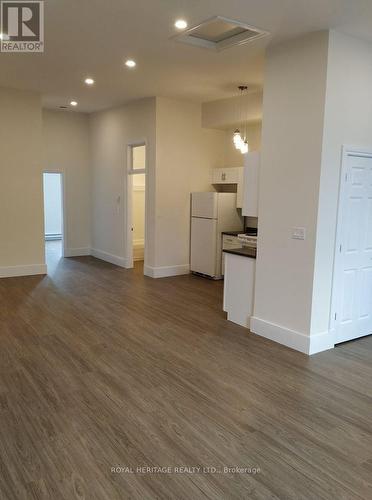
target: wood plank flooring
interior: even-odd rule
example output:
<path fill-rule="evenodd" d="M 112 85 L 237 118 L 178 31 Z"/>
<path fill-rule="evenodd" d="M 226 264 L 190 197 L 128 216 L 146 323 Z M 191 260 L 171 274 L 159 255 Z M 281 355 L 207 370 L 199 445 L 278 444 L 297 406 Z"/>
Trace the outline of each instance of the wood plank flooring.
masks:
<path fill-rule="evenodd" d="M 248 333 L 244 329 L 225 321 L 222 311 L 222 283 L 189 276 L 153 280 L 142 276 L 141 265 L 134 270 L 124 270 L 90 257 L 57 260 L 51 250 L 51 276 L 0 279 L 0 498 L 4 500 L 27 499 L 277 499 L 372 499 L 372 338 L 368 337 L 310 358 Z M 224 473 L 224 467 L 257 468 L 258 472 L 230 470 Z M 181 466 L 201 468 L 193 472 L 174 469 Z M 149 467 L 149 473 L 136 467 Z"/>

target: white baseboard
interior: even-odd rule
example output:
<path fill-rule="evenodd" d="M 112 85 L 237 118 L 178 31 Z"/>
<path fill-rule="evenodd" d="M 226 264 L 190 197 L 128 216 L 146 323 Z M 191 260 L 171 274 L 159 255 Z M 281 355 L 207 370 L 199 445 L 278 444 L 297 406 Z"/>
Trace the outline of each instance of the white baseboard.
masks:
<path fill-rule="evenodd" d="M 5 267 L 0 267 L 0 278 L 16 277 L 36 275 L 42 275 L 47 274 L 47 266 L 44 264 L 36 264 L 34 265 L 13 266 Z"/>
<path fill-rule="evenodd" d="M 143 237 L 142 239 L 134 239 L 133 242 L 133 246 L 134 248 L 138 247 L 140 248 L 144 248 L 145 244 Z"/>
<path fill-rule="evenodd" d="M 227 320 L 234 323 L 244 327 L 250 329 L 250 319 L 251 319 L 245 312 L 235 310 L 233 311 L 226 311 L 227 313 Z"/>
<path fill-rule="evenodd" d="M 124 268 L 128 268 L 128 263 L 127 259 L 96 249 L 91 249 L 91 250 L 90 254 L 95 257 L 99 259 Z"/>
<path fill-rule="evenodd" d="M 293 330 L 268 322 L 256 317 L 251 317 L 250 330 L 254 333 L 258 335 L 269 339 L 301 352 L 309 355 L 330 349 L 334 347 L 333 336 L 329 331 L 309 336 Z"/>
<path fill-rule="evenodd" d="M 328 331 L 317 334 L 310 335 L 309 355 L 315 354 L 326 350 L 333 349 L 335 345 L 334 333 L 331 331 Z"/>
<path fill-rule="evenodd" d="M 157 267 L 153 267 L 145 265 L 144 270 L 144 274 L 149 277 L 156 278 L 161 278 L 189 274 L 190 270 L 189 263 L 184 265 L 169 266 Z"/>
<path fill-rule="evenodd" d="M 64 257 L 72 257 L 87 256 L 91 255 L 91 249 L 89 248 L 66 248 L 64 251 Z"/>

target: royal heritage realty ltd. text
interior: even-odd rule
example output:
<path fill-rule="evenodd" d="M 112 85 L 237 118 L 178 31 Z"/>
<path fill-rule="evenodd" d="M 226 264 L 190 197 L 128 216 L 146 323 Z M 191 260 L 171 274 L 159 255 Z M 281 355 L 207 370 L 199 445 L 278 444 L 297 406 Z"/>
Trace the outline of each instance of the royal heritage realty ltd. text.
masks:
<path fill-rule="evenodd" d="M 218 467 L 212 466 L 145 466 L 138 466 L 134 467 L 130 466 L 111 466 L 111 473 L 116 474 L 194 474 L 256 474 L 260 473 L 260 468 L 258 467 L 225 466 Z"/>

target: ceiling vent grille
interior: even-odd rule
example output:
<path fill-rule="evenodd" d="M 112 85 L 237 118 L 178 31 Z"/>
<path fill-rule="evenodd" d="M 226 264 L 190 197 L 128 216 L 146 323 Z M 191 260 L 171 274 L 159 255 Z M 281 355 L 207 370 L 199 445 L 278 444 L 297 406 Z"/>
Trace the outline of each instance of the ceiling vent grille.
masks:
<path fill-rule="evenodd" d="M 174 37 L 177 41 L 213 50 L 220 51 L 232 47 L 232 46 L 245 44 L 269 35 L 268 32 L 238 21 L 218 16 L 216 16 L 182 32 Z"/>

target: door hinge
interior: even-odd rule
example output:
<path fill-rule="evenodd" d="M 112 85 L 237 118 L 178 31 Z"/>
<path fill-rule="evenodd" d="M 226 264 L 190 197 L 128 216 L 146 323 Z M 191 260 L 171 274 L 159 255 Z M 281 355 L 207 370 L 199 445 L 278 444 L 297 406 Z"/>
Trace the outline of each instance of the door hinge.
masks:
<path fill-rule="evenodd" d="M 346 183 L 348 179 L 348 175 L 346 172 L 345 177 L 345 181 Z"/>
<path fill-rule="evenodd" d="M 334 320 L 338 319 L 337 318 L 337 313 L 335 313 L 334 316 Z"/>

